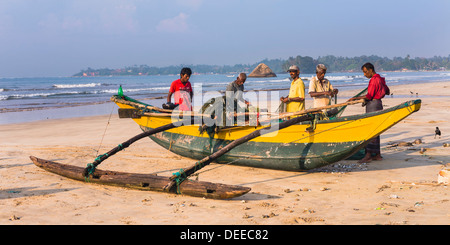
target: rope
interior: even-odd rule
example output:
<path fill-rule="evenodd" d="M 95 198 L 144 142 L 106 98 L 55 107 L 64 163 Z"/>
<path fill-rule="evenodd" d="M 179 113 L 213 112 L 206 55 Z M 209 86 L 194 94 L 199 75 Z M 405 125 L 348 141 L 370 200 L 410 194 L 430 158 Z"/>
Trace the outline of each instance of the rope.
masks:
<path fill-rule="evenodd" d="M 176 172 L 171 175 L 176 176 L 174 180 L 177 186 L 177 194 L 181 194 L 180 189 L 180 184 L 187 179 L 188 179 L 188 177 L 184 171 L 184 169 L 180 169 L 180 171 Z M 201 169 L 205 166 L 203 162 L 197 161 L 194 166 L 194 172 Z M 197 180 L 199 173 L 195 175 L 197 175 Z"/>
<path fill-rule="evenodd" d="M 196 176 L 196 180 L 198 180 L 199 175 L 203 173 L 217 169 L 233 163 L 243 159 L 249 158 L 252 156 L 248 156 L 246 157 L 242 157 L 229 162 L 223 164 L 219 164 L 219 165 L 213 168 L 205 170 L 202 171 L 194 174 L 191 176 Z M 273 147 L 272 145 L 271 150 Z"/>
<path fill-rule="evenodd" d="M 85 180 L 86 182 L 90 182 L 90 176 L 94 174 L 96 167 L 95 162 L 99 162 L 101 161 L 101 157 L 106 156 L 108 156 L 108 154 L 106 154 L 98 155 L 98 154 L 100 150 L 105 136 L 107 131 L 108 126 L 109 126 L 113 111 L 114 111 L 114 105 L 113 105 L 109 116 L 108 121 L 105 128 L 101 141 L 98 148 L 96 152 L 96 157 L 93 163 L 88 163 L 86 169 L 87 173 L 85 176 Z M 119 148 L 122 149 L 124 149 L 123 148 L 122 144 L 119 144 Z M 120 86 L 119 93 L 120 93 L 121 88 Z"/>
<path fill-rule="evenodd" d="M 96 169 L 96 167 L 98 164 L 98 163 L 102 161 L 101 158 L 105 156 L 108 157 L 108 155 L 107 153 L 97 156 L 93 163 L 88 163 L 86 167 L 86 173 L 85 180 L 86 182 L 90 182 L 90 176 L 93 175 Z M 123 149 L 122 146 L 123 148 L 122 144 L 119 144 L 119 148 Z M 95 164 L 96 162 L 97 164 L 97 165 Z"/>
<path fill-rule="evenodd" d="M 96 166 L 92 163 L 88 163 L 86 169 L 88 174 L 85 176 L 85 180 L 86 182 L 90 182 L 90 176 L 95 172 Z"/>
<path fill-rule="evenodd" d="M 114 104 L 113 104 L 110 115 L 109 114 L 109 118 L 103 134 L 102 137 L 101 141 L 96 153 L 96 156 L 98 156 L 98 154 L 102 145 L 107 129 L 110 123 L 111 117 L 114 110 Z"/>
<path fill-rule="evenodd" d="M 388 119 L 395 113 L 399 111 L 395 110 L 391 112 L 390 112 L 388 117 L 386 117 L 374 130 L 370 133 L 373 134 L 387 119 Z"/>
<path fill-rule="evenodd" d="M 185 173 L 183 169 L 179 169 L 181 170 L 178 172 L 173 173 L 174 177 L 175 176 L 177 177 L 174 179 L 176 183 L 177 187 L 177 194 L 181 194 L 180 189 L 180 185 L 183 181 L 187 179 L 187 175 Z"/>

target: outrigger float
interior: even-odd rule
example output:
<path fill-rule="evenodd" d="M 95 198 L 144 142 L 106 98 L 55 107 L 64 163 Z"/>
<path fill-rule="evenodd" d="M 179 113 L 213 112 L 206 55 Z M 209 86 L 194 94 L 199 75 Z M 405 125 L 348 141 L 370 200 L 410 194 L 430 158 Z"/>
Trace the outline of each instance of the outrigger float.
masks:
<path fill-rule="evenodd" d="M 367 145 L 370 140 L 384 132 L 408 116 L 420 109 L 421 100 L 411 100 L 381 111 L 341 117 L 334 117 L 323 112 L 335 108 L 344 108 L 349 105 L 361 103 L 365 100 L 359 100 L 291 113 L 281 113 L 271 120 L 272 124 L 265 126 L 260 123 L 256 126 L 206 127 L 201 119 L 213 115 L 191 112 L 187 115 L 174 117 L 171 110 L 162 109 L 133 99 L 120 93 L 119 89 L 119 95 L 115 95 L 110 98 L 119 106 L 119 118 L 132 118 L 144 132 L 113 148 L 107 153 L 99 156 L 85 168 L 58 163 L 30 156 L 31 160 L 38 166 L 50 172 L 77 180 L 88 180 L 95 183 L 145 190 L 166 192 L 217 199 L 227 199 L 243 195 L 250 191 L 249 187 L 204 182 L 186 179 L 205 166 L 213 162 L 290 171 L 303 171 L 321 167 L 349 158 Z M 159 176 L 151 174 L 125 173 L 95 169 L 100 163 L 138 140 L 147 137 L 172 152 L 198 161 L 192 166 L 181 170 L 170 177 Z"/>

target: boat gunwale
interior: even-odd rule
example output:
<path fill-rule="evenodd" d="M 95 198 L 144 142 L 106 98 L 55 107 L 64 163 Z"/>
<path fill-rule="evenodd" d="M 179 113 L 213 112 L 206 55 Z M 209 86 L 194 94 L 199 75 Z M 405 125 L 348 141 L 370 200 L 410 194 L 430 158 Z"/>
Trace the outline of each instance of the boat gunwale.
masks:
<path fill-rule="evenodd" d="M 317 124 L 335 123 L 337 122 L 357 120 L 382 114 L 391 112 L 400 109 L 410 106 L 421 104 L 421 99 L 417 99 L 415 100 L 410 100 L 389 108 L 378 111 L 364 113 L 360 114 L 350 115 L 342 117 L 337 117 L 332 119 L 326 120 L 321 120 L 317 121 Z M 132 99 L 131 103 L 132 102 L 141 104 L 145 106 L 156 107 L 145 103 L 131 98 L 125 95 L 124 97 L 126 102 L 126 99 Z M 119 96 L 113 95 L 110 99 L 116 103 L 120 103 L 117 99 L 112 99 Z M 256 127 L 254 126 L 231 126 L 232 128 L 237 127 Z M 163 113 L 156 110 L 150 109 L 155 113 Z M 302 122 L 298 124 L 309 124 L 309 122 Z M 150 116 L 142 115 L 145 117 L 153 117 L 155 116 Z M 118 100 L 124 100 L 123 98 L 118 98 Z M 160 116 L 163 117 L 171 117 L 169 116 Z M 132 105 L 131 106 L 136 107 Z M 259 125 L 262 126 L 264 125 Z"/>

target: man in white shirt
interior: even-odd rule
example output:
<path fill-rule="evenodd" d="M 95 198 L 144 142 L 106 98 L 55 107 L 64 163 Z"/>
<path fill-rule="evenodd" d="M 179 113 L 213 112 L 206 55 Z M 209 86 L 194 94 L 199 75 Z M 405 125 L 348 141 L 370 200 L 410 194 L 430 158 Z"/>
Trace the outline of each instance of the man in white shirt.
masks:
<path fill-rule="evenodd" d="M 338 94 L 338 89 L 334 89 L 329 80 L 325 78 L 325 76 L 327 69 L 325 65 L 319 64 L 316 68 L 316 76 L 311 79 L 309 86 L 309 92 L 310 96 L 314 99 L 314 108 L 326 106 L 330 105 L 331 100 L 331 96 Z"/>

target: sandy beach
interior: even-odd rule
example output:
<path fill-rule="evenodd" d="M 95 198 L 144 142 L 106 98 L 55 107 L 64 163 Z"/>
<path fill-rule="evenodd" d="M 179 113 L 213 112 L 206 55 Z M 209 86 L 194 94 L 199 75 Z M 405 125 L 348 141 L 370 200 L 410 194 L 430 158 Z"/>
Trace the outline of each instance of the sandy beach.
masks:
<path fill-rule="evenodd" d="M 450 143 L 450 82 L 390 86 L 393 97 L 388 96 L 382 101 L 386 108 L 417 98 L 423 100 L 421 109 L 381 135 L 382 153 L 384 160 L 361 164 L 354 160 L 346 160 L 309 172 L 291 172 L 227 165 L 210 164 L 199 176 L 199 180 L 245 186 L 253 188 L 248 194 L 229 200 L 213 200 L 166 193 L 138 191 L 71 180 L 45 171 L 35 166 L 29 159 L 31 155 L 50 160 L 84 167 L 95 159 L 97 151 L 103 153 L 142 131 L 131 119 L 119 119 L 117 114 L 102 116 L 49 120 L 26 123 L 0 125 L 1 144 L 0 155 L 0 225 L 48 225 L 53 224 L 124 225 L 348 225 L 450 225 L 450 186 L 437 183 L 439 170 L 450 167 L 450 147 L 444 147 L 444 143 Z M 179 169 L 192 165 L 194 160 L 175 155 L 146 138 L 138 142 L 102 163 L 100 169 L 139 173 L 156 173 L 167 177 Z M 345 115 L 363 113 L 365 109 L 360 105 L 347 107 Z M 392 142 L 413 142 L 419 138 L 423 143 L 406 146 L 389 147 Z M 344 91 L 339 96 L 352 96 L 356 91 Z M 442 136 L 435 138 L 435 127 L 441 128 Z"/>

